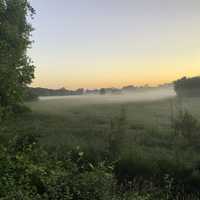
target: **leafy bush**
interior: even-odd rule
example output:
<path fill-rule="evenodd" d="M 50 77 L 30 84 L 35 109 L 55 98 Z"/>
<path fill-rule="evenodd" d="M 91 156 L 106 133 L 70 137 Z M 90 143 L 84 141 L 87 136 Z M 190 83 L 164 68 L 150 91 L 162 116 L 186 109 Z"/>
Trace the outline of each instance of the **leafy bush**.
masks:
<path fill-rule="evenodd" d="M 90 170 L 80 170 L 76 163 L 69 156 L 64 160 L 60 160 L 55 157 L 50 155 L 48 151 L 44 150 L 38 143 L 38 137 L 30 134 L 17 136 L 9 142 L 8 149 L 1 145 L 0 154 L 0 198 L 5 199 L 44 199 L 61 200 L 65 199 L 67 200 L 80 199 L 91 200 L 89 199 L 97 200 L 110 199 L 113 185 L 114 183 L 114 179 L 109 169 L 101 165 L 95 167 L 91 166 Z"/>

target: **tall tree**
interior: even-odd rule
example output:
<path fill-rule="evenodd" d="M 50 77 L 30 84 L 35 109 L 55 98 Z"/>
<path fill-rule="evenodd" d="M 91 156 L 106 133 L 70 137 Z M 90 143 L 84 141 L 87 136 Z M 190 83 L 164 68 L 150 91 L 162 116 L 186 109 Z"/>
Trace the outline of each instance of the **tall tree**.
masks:
<path fill-rule="evenodd" d="M 28 83 L 29 85 L 34 77 L 34 67 L 31 60 L 27 55 L 27 49 L 30 48 L 32 41 L 30 40 L 31 34 L 33 29 L 31 25 L 28 21 L 28 18 L 33 18 L 34 10 L 29 3 L 28 0 L 0 0 L 0 106 L 4 107 L 11 106 L 22 103 L 23 99 L 23 93 Z"/>

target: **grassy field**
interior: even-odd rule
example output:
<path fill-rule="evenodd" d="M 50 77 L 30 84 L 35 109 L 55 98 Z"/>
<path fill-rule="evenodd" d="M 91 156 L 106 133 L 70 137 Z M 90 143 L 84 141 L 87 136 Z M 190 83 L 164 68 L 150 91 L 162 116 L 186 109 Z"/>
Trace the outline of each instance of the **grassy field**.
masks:
<path fill-rule="evenodd" d="M 112 125 L 112 121 L 116 121 L 122 116 L 122 110 L 126 122 L 123 135 L 127 138 L 134 137 L 139 140 L 144 137 L 149 138 L 149 137 L 153 138 L 152 134 L 156 137 L 169 135 L 171 128 L 171 124 L 172 118 L 175 118 L 179 111 L 185 109 L 198 119 L 200 119 L 200 98 L 188 98 L 180 101 L 173 97 L 165 99 L 155 100 L 156 99 L 140 100 L 141 101 L 135 100 L 131 102 L 131 99 L 122 99 L 118 102 L 119 96 L 110 97 L 92 96 L 86 97 L 76 96 L 57 99 L 45 99 L 26 104 L 31 108 L 32 113 L 24 116 L 13 119 L 15 121 L 9 124 L 10 129 L 15 131 L 6 130 L 9 132 L 13 132 L 17 134 L 23 132 L 30 131 L 41 135 L 44 144 L 54 145 L 79 146 L 83 146 L 87 147 L 93 145 L 97 148 L 104 149 L 106 141 Z"/>
<path fill-rule="evenodd" d="M 100 96 L 83 97 L 75 96 L 76 97 L 54 98 L 48 98 L 26 104 L 31 108 L 32 112 L 17 116 L 6 122 L 1 128 L 1 142 L 4 138 L 9 139 L 9 134 L 13 139 L 13 135 L 31 134 L 40 136 L 40 144 L 47 149 L 50 154 L 65 155 L 67 152 L 76 151 L 77 147 L 79 152 L 84 152 L 84 162 L 95 163 L 107 162 L 110 166 L 114 160 L 114 173 L 118 180 L 137 180 L 138 185 L 146 183 L 146 180 L 151 181 L 156 185 L 158 180 L 158 184 L 162 189 L 162 182 L 166 182 L 165 178 L 169 173 L 173 180 L 177 181 L 172 183 L 176 186 L 176 192 L 184 184 L 183 188 L 188 188 L 188 191 L 199 191 L 200 185 L 200 145 L 200 138 L 198 132 L 196 137 L 196 129 L 189 132 L 195 136 L 191 141 L 181 135 L 176 135 L 172 123 L 177 117 L 181 111 L 186 110 L 194 116 L 200 122 L 200 98 L 188 98 L 180 100 L 174 97 L 156 100 L 157 99 L 139 100 L 123 99 L 114 101 L 109 98 Z M 141 184 L 139 180 L 144 180 Z M 146 188 L 145 185 L 139 187 Z M 118 96 L 113 97 L 111 98 L 118 98 Z"/>
<path fill-rule="evenodd" d="M 175 117 L 179 111 L 185 109 L 192 114 L 198 119 L 200 119 L 200 98 L 188 98 L 180 101 L 175 98 L 170 98 L 162 100 L 136 101 L 132 102 L 128 101 L 123 102 L 123 101 L 113 103 L 103 99 L 99 101 L 89 97 L 68 97 L 70 98 L 51 99 L 47 99 L 29 103 L 28 105 L 32 110 L 31 116 L 25 116 L 24 120 L 19 119 L 14 123 L 17 124 L 16 130 L 27 129 L 31 127 L 32 131 L 38 132 L 43 136 L 45 144 L 46 143 L 54 145 L 58 144 L 69 145 L 88 145 L 87 142 L 91 141 L 97 138 L 99 145 L 103 147 L 100 141 L 103 140 L 107 132 L 109 132 L 111 122 L 117 120 L 120 116 L 123 109 L 125 113 L 126 123 L 125 132 L 131 135 L 136 135 L 141 132 L 145 132 L 145 130 L 158 132 L 164 134 L 170 130 L 172 117 Z"/>
<path fill-rule="evenodd" d="M 126 117 L 129 125 L 142 124 L 148 127 L 164 128 L 169 126 L 172 115 L 176 115 L 180 110 L 186 110 L 195 116 L 195 117 L 200 119 L 200 98 L 187 98 L 180 100 L 175 99 L 177 98 L 169 98 L 162 100 L 135 101 L 123 101 L 116 102 L 108 101 L 104 101 L 104 99 L 97 101 L 95 99 L 88 97 L 87 98 L 81 97 L 68 97 L 70 98 L 50 99 L 42 100 L 27 104 L 32 109 L 34 113 L 51 116 L 63 117 L 67 120 L 75 121 L 76 125 L 86 125 L 90 127 L 92 126 L 105 125 L 109 123 L 112 119 L 120 115 L 121 109 L 125 109 L 126 113 Z"/>
<path fill-rule="evenodd" d="M 29 105 L 32 110 L 32 115 L 27 117 L 23 120 L 20 119 L 16 124 L 20 132 L 23 126 L 23 132 L 31 128 L 33 131 L 42 135 L 42 142 L 49 145 L 58 146 L 63 145 L 72 148 L 79 146 L 91 152 L 103 152 L 106 150 L 109 136 L 111 129 L 117 129 L 112 127 L 112 122 L 116 123 L 124 111 L 125 125 L 122 132 L 125 143 L 123 149 L 133 149 L 137 146 L 147 152 L 152 152 L 152 156 L 157 151 L 161 154 L 166 151 L 170 152 L 173 144 L 171 125 L 172 116 L 175 118 L 179 111 L 185 109 L 191 113 L 197 118 L 200 119 L 200 98 L 195 98 L 185 99 L 181 101 L 175 98 L 171 98 L 163 100 L 155 100 L 135 102 L 117 102 L 113 103 L 104 101 L 98 101 L 91 99 L 88 102 L 88 97 L 85 99 L 81 97 L 69 97 L 71 98 L 51 99 L 43 100 L 31 103 Z M 144 150 L 148 147 L 148 151 Z"/>

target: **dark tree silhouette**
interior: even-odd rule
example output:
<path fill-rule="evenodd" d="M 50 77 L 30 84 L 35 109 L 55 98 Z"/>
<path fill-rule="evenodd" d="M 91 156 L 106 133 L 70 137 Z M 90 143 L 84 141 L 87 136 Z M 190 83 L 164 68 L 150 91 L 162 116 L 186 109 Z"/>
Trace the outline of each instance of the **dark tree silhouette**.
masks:
<path fill-rule="evenodd" d="M 174 82 L 174 87 L 176 92 L 179 97 L 196 97 L 200 96 L 200 77 L 196 77 L 190 78 L 184 77 Z"/>

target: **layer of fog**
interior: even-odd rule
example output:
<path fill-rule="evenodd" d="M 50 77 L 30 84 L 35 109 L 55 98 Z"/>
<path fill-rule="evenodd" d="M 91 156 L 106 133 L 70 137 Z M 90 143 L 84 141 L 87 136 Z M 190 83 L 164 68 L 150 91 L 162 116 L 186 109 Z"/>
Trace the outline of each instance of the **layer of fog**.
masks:
<path fill-rule="evenodd" d="M 96 95 L 92 94 L 88 95 L 84 95 L 64 96 L 56 96 L 42 97 L 38 98 L 43 101 L 46 100 L 56 100 L 54 99 L 60 100 L 64 100 L 72 102 L 75 104 L 92 104 L 111 103 L 122 103 L 148 101 L 153 101 L 165 99 L 170 98 L 176 96 L 175 92 L 172 87 L 168 87 L 170 88 L 157 89 L 145 91 L 136 92 L 124 92 L 120 94 L 114 94 Z"/>

